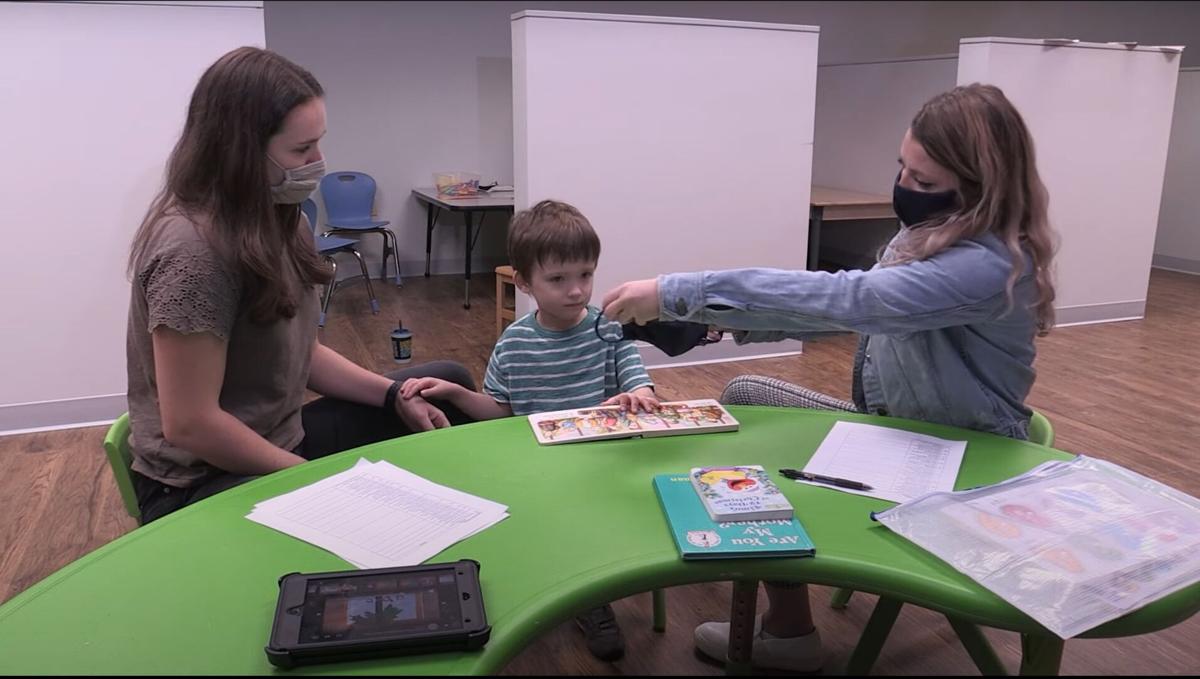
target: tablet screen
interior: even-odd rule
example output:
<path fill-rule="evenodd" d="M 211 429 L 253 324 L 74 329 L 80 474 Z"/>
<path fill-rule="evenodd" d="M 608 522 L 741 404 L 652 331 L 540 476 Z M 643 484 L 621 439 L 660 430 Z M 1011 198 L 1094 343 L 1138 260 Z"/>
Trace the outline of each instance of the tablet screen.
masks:
<path fill-rule="evenodd" d="M 300 627 L 299 644 L 346 640 L 359 640 L 462 629 L 459 591 L 454 568 L 420 573 L 409 573 L 401 575 L 366 575 L 312 580 L 308 582 Z"/>

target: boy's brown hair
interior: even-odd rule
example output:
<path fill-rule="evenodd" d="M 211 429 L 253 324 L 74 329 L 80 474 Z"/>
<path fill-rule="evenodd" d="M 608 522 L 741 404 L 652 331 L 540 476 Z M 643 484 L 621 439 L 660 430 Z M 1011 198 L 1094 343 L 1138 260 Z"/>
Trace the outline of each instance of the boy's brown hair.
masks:
<path fill-rule="evenodd" d="M 517 213 L 511 220 L 507 243 L 509 259 L 516 272 L 528 280 L 535 265 L 541 265 L 548 261 L 568 262 L 573 261 L 597 262 L 601 250 L 599 238 L 590 223 L 578 209 L 566 203 L 552 200 L 544 200 L 530 208 Z"/>

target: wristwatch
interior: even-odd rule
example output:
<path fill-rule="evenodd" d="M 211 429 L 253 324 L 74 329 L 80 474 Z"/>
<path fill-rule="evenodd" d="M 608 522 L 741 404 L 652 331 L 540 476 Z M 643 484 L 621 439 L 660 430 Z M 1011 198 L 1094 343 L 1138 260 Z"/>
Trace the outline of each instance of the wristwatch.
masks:
<path fill-rule="evenodd" d="M 388 389 L 383 404 L 383 408 L 388 411 L 395 411 L 395 403 L 397 395 L 402 385 L 401 381 L 394 381 Z"/>

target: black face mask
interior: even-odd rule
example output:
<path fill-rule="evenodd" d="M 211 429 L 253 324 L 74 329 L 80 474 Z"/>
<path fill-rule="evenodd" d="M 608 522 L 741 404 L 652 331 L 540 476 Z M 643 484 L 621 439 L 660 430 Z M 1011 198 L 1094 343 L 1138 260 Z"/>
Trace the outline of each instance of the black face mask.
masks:
<path fill-rule="evenodd" d="M 933 217 L 949 211 L 956 207 L 958 200 L 956 191 L 930 192 L 915 191 L 901 186 L 899 174 L 893 190 L 893 207 L 896 214 L 904 225 L 910 227 L 919 225 Z"/>
<path fill-rule="evenodd" d="M 710 343 L 707 337 L 709 327 L 705 324 L 681 321 L 652 321 L 640 326 L 633 323 L 626 324 L 622 327 L 624 338 L 628 340 L 640 340 L 648 342 L 670 356 L 676 356 L 684 353 L 695 347 Z"/>
<path fill-rule="evenodd" d="M 594 330 L 597 336 L 606 342 L 618 342 L 626 340 L 641 340 L 649 343 L 661 350 L 669 356 L 678 356 L 696 347 L 720 340 L 715 337 L 710 340 L 708 326 L 704 324 L 680 321 L 650 321 L 642 326 L 631 322 L 620 326 L 598 314 Z"/>

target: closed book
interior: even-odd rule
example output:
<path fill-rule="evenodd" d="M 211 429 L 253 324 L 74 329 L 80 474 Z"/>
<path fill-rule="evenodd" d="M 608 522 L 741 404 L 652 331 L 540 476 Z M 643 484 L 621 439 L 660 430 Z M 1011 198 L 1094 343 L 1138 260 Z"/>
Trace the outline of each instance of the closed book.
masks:
<path fill-rule="evenodd" d="M 679 553 L 684 560 L 759 557 L 793 557 L 812 556 L 815 552 L 814 545 L 803 527 L 796 518 L 742 522 L 713 522 L 692 487 L 688 474 L 661 474 L 654 477 L 653 485 Z"/>
<path fill-rule="evenodd" d="M 762 467 L 757 465 L 742 466 L 706 467 L 690 469 L 691 483 L 713 521 L 747 521 L 791 518 L 794 509 Z"/>

